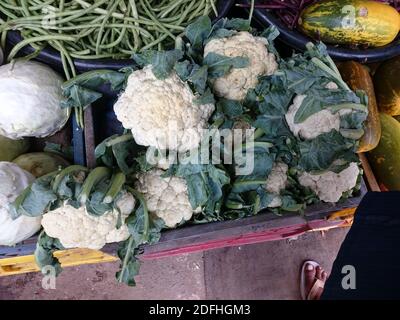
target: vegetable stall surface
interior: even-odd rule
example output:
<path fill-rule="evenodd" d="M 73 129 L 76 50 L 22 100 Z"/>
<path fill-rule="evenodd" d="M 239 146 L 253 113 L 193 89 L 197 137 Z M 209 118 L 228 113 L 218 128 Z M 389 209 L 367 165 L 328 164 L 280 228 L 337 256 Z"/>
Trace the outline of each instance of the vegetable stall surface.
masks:
<path fill-rule="evenodd" d="M 237 219 L 253 216 L 266 209 L 281 216 L 288 212 L 302 213 L 310 205 L 325 202 L 335 204 L 358 194 L 361 182 L 362 171 L 356 154 L 368 113 L 367 98 L 364 92 L 353 92 L 343 80 L 323 44 L 308 44 L 306 52 L 283 60 L 275 48 L 274 39 L 279 35 L 274 27 L 258 32 L 251 28 L 249 19 L 223 19 L 212 25 L 210 17 L 199 18 L 185 29 L 184 34 L 174 50 L 148 50 L 133 55 L 136 65 L 119 71 L 97 70 L 70 79 L 63 85 L 64 107 L 82 107 L 93 103 L 101 97 L 100 88 L 107 84 L 117 97 L 114 109 L 126 131 L 121 135 L 113 135 L 98 145 L 95 151 L 98 167 L 92 170 L 79 166 L 71 166 L 40 177 L 21 194 L 14 203 L 15 216 L 43 217 L 43 230 L 38 240 L 36 259 L 40 267 L 50 264 L 60 271 L 60 264 L 52 254 L 58 249 L 74 247 L 102 248 L 107 242 L 121 242 L 118 252 L 121 262 L 121 270 L 117 275 L 118 281 L 133 285 L 140 266 L 137 256 L 142 252 L 142 245 L 158 243 L 161 230 L 185 225 Z M 205 129 L 211 132 L 243 128 L 235 150 L 229 149 L 229 138 L 210 145 Z M 127 195 L 135 204 L 121 208 L 120 200 Z M 243 156 L 251 158 L 254 163 L 249 169 Z M 232 161 L 224 159 L 230 152 Z M 238 89 L 240 95 L 229 95 Z M 54 221 L 62 221 L 62 229 Z M 205 162 L 199 155 L 208 155 Z M 258 50 L 248 50 L 254 44 Z M 142 78 L 141 87 L 136 81 Z M 217 154 L 221 161 L 214 161 Z"/>

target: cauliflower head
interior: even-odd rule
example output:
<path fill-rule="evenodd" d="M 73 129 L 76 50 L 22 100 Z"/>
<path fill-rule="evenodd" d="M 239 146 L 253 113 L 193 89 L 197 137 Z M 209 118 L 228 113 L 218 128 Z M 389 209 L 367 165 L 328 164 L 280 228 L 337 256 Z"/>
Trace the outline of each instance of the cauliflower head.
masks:
<path fill-rule="evenodd" d="M 308 140 L 313 139 L 322 134 L 327 133 L 334 129 L 339 131 L 340 127 L 340 113 L 336 113 L 334 114 L 328 110 L 323 110 L 316 113 L 307 118 L 306 120 L 300 123 L 295 123 L 295 116 L 306 96 L 307 95 L 298 95 L 294 98 L 293 102 L 285 116 L 288 125 L 291 131 L 296 137 L 306 139 Z"/>
<path fill-rule="evenodd" d="M 299 181 L 302 186 L 308 187 L 315 192 L 319 199 L 325 202 L 329 202 L 334 203 L 338 202 L 344 193 L 352 190 L 356 186 L 360 171 L 358 164 L 353 162 L 345 169 L 339 173 L 328 171 L 321 174 L 313 174 L 305 172 L 299 176 Z"/>
<path fill-rule="evenodd" d="M 14 220 L 12 219 L 10 206 L 26 187 L 27 187 L 34 181 L 34 177 L 26 171 L 20 168 L 15 164 L 8 162 L 0 162 L 0 245 L 5 245 L 9 246 L 14 245 L 30 237 L 40 230 L 41 226 L 41 217 L 33 217 L 21 216 Z"/>
<path fill-rule="evenodd" d="M 149 212 L 162 219 L 167 227 L 172 228 L 176 227 L 180 222 L 190 220 L 195 210 L 193 210 L 189 201 L 187 187 L 185 180 L 177 177 L 170 177 L 164 178 L 160 176 L 165 172 L 159 169 L 152 169 L 154 170 L 139 174 L 137 178 L 136 189 L 143 194 L 147 204 Z"/>
<path fill-rule="evenodd" d="M 280 192 L 285 189 L 287 184 L 288 176 L 287 178 L 288 167 L 285 163 L 278 161 L 274 165 L 267 179 L 265 187 L 266 191 L 274 195 L 274 197 L 268 207 L 273 208 L 282 206 L 282 201 L 280 196 Z"/>
<path fill-rule="evenodd" d="M 256 37 L 248 32 L 239 32 L 231 37 L 213 39 L 206 44 L 204 51 L 204 58 L 211 52 L 228 57 L 247 57 L 249 60 L 249 65 L 244 68 L 236 68 L 232 70 L 226 75 L 212 81 L 212 85 L 217 96 L 233 100 L 244 100 L 249 89 L 255 88 L 258 83 L 258 76 L 271 75 L 279 68 L 274 54 L 270 53 L 267 48 L 268 42 L 264 37 Z"/>
<path fill-rule="evenodd" d="M 61 101 L 63 100 L 62 89 L 63 80 L 58 74 L 48 67 L 42 64 L 35 62 L 27 62 L 19 61 L 14 64 L 10 63 L 0 67 L 0 135 L 13 139 L 19 139 L 23 137 L 44 137 L 52 135 L 61 129 L 66 123 L 69 117 L 70 110 L 61 108 Z"/>
<path fill-rule="evenodd" d="M 343 109 L 336 113 L 332 113 L 329 109 L 322 110 L 312 115 L 301 123 L 295 123 L 295 116 L 307 95 L 296 95 L 291 106 L 289 108 L 285 116 L 288 125 L 291 131 L 296 137 L 311 140 L 324 133 L 328 133 L 334 129 L 338 132 L 340 130 L 341 116 L 351 112 L 353 112 L 349 109 Z M 325 87 L 326 89 L 331 90 L 339 89 L 338 88 L 337 84 L 333 82 L 329 82 Z"/>
<path fill-rule="evenodd" d="M 129 238 L 129 230 L 124 222 L 118 230 L 117 228 L 118 218 L 118 209 L 108 212 L 101 216 L 95 216 L 88 213 L 86 207 L 75 208 L 65 203 L 64 205 L 43 215 L 42 224 L 44 230 L 48 236 L 59 239 L 62 245 L 66 248 L 86 248 L 98 250 L 104 247 L 107 243 L 120 242 Z M 134 209 L 135 205 L 135 199 L 130 193 L 126 193 L 117 201 L 116 206 L 119 208 L 123 223 Z"/>
<path fill-rule="evenodd" d="M 130 129 L 136 142 L 141 145 L 155 147 L 162 150 L 167 149 L 175 150 L 182 152 L 197 148 L 204 134 L 204 129 L 208 128 L 208 120 L 216 107 L 212 104 L 206 104 L 200 105 L 195 103 L 196 98 L 188 84 L 182 81 L 174 71 L 168 78 L 161 80 L 157 79 L 153 73 L 150 65 L 140 70 L 133 72 L 129 77 L 126 89 L 114 106 L 114 110 L 118 119 L 126 129 Z"/>

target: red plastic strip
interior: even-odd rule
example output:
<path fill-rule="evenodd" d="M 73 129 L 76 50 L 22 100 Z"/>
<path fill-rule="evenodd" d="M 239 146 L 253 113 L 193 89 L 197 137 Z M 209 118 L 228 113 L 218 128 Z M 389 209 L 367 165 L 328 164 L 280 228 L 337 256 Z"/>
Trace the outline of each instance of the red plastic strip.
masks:
<path fill-rule="evenodd" d="M 294 226 L 288 226 L 266 230 L 262 232 L 250 233 L 234 237 L 216 240 L 175 248 L 153 252 L 145 253 L 140 257 L 144 260 L 147 260 L 173 256 L 221 248 L 245 245 L 285 239 L 298 236 L 303 234 L 306 232 L 318 229 L 340 227 L 343 223 L 343 221 L 316 220 L 309 223 L 293 225 Z"/>

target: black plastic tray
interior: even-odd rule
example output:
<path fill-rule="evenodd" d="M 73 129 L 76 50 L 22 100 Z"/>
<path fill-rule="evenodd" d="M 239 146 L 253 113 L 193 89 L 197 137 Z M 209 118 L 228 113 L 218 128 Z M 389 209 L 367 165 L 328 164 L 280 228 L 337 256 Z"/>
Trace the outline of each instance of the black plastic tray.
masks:
<path fill-rule="evenodd" d="M 96 69 L 107 69 L 118 70 L 131 65 L 133 60 L 127 59 L 116 60 L 108 59 L 88 60 L 74 59 L 74 64 L 78 73 L 82 73 Z M 52 66 L 56 69 L 60 71 L 62 70 L 62 64 L 59 52 L 52 48 L 44 48 L 36 58 L 36 60 L 40 61 Z M 219 15 L 218 17 L 213 16 L 214 21 L 226 16 L 229 11 L 235 2 L 234 0 L 220 0 L 217 7 Z M 7 37 L 8 45 L 14 46 L 22 40 L 20 32 L 16 31 L 9 31 Z M 27 46 L 20 50 L 20 55 L 25 56 L 30 54 L 36 51 L 31 46 Z"/>
<path fill-rule="evenodd" d="M 382 61 L 389 59 L 400 54 L 400 37 L 397 37 L 393 42 L 385 46 L 377 48 L 359 49 L 355 49 L 338 46 L 327 45 L 328 52 L 333 59 L 338 60 L 352 60 L 364 63 L 370 63 Z M 279 29 L 280 33 L 279 39 L 287 45 L 299 51 L 304 51 L 306 43 L 314 40 L 295 30 L 291 30 L 274 14 L 264 9 L 254 9 L 254 17 L 262 26 L 267 27 L 271 25 L 275 25 Z"/>

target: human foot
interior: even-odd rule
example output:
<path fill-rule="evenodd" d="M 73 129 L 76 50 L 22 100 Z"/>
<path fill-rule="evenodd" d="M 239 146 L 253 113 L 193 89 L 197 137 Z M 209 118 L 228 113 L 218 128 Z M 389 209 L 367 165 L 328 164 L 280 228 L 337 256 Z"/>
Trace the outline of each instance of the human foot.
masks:
<path fill-rule="evenodd" d="M 323 292 L 323 289 L 328 276 L 326 272 L 319 266 L 319 264 L 313 261 L 306 261 L 303 265 L 301 271 L 301 280 L 300 285 L 301 295 L 303 300 L 319 300 Z"/>

